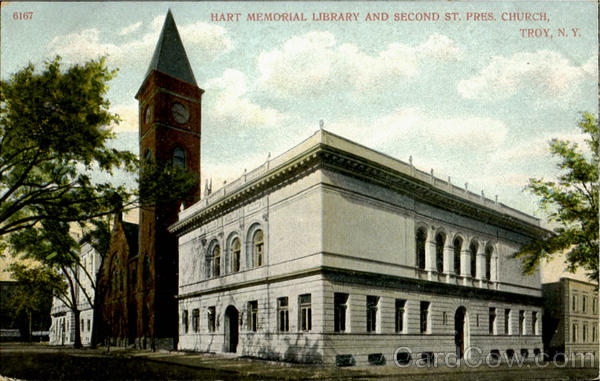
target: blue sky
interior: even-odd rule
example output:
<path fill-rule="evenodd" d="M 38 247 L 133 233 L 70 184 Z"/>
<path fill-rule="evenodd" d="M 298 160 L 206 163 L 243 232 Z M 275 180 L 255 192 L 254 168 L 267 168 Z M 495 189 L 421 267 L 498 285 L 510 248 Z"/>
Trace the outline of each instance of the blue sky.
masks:
<path fill-rule="evenodd" d="M 597 111 L 597 4 L 592 1 L 544 2 L 347 2 L 165 3 L 160 2 L 56 3 L 2 3 L 2 78 L 31 62 L 37 65 L 59 54 L 67 62 L 78 62 L 108 54 L 110 68 L 120 68 L 108 94 L 113 108 L 124 120 L 115 130 L 118 138 L 114 145 L 137 152 L 137 106 L 134 96 L 142 82 L 168 8 L 172 10 L 199 86 L 206 90 L 203 101 L 202 176 L 217 185 L 261 164 L 269 153 L 276 156 L 312 134 L 324 119 L 325 129 L 405 161 L 412 155 L 415 166 L 427 172 L 432 167 L 439 178 L 452 177 L 453 184 L 469 183 L 469 189 L 492 198 L 497 194 L 500 202 L 536 215 L 535 198 L 521 191 L 531 177 L 550 177 L 556 172 L 547 150 L 547 141 L 554 136 L 584 142 L 575 125 L 580 111 Z M 359 22 L 248 22 L 245 15 L 250 12 L 303 12 L 310 21 L 313 12 L 359 12 Z M 459 12 L 460 22 L 393 22 L 394 12 L 438 12 L 443 19 L 445 12 Z M 502 12 L 546 12 L 547 21 L 501 22 Z M 520 28 L 547 28 L 554 38 L 522 38 Z M 211 13 L 241 12 L 240 22 L 211 22 Z M 466 21 L 467 12 L 492 13 L 496 21 Z M 365 22 L 367 12 L 387 12 L 391 19 L 385 22 Z M 32 20 L 14 20 L 14 12 L 33 12 Z M 558 37 L 558 28 L 565 28 L 571 37 Z M 571 28 L 579 28 L 578 36 L 573 38 Z"/>

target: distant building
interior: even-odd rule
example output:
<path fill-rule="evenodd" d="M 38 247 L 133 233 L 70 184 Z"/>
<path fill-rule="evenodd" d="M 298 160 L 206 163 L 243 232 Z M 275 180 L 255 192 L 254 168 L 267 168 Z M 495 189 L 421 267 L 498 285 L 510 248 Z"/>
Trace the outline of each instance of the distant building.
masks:
<path fill-rule="evenodd" d="M 77 267 L 71 272 L 73 279 L 78 279 L 74 291 L 76 296 L 78 308 L 80 312 L 80 329 L 81 341 L 83 345 L 90 345 L 94 321 L 93 306 L 89 303 L 88 296 L 93 302 L 95 297 L 95 289 L 96 275 L 101 264 L 101 257 L 89 243 L 85 243 L 81 246 L 80 257 L 80 262 L 83 268 Z M 53 300 L 51 312 L 51 324 L 49 332 L 50 345 L 69 345 L 74 343 L 75 339 L 75 317 L 71 309 L 62 301 L 56 297 Z"/>
<path fill-rule="evenodd" d="M 598 294 L 598 285 L 569 278 L 561 278 L 558 282 L 543 284 L 544 310 L 544 328 L 543 333 L 545 350 L 551 355 L 558 353 L 563 353 L 567 355 L 592 353 L 594 359 L 598 359 L 600 342 L 598 331 L 599 327 Z"/>
<path fill-rule="evenodd" d="M 11 305 L 11 303 L 15 295 L 18 284 L 14 281 L 0 281 L 0 341 L 15 341 L 21 339 L 21 333 L 19 330 L 17 314 L 16 313 Z"/>

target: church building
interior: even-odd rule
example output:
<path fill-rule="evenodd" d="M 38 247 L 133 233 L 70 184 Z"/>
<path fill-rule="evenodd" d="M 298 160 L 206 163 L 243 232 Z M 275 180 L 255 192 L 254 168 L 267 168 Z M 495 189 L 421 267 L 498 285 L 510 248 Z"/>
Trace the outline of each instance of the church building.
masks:
<path fill-rule="evenodd" d="M 189 206 L 200 199 L 200 189 L 198 183 L 187 198 L 179 202 L 160 202 L 152 208 L 142 207 L 140 211 L 139 226 L 126 223 L 116 216 L 110 247 L 100 271 L 99 287 L 102 291 L 100 305 L 102 320 L 100 331 L 100 341 L 107 340 L 116 345 L 132 345 L 139 348 L 157 348 L 174 349 L 178 338 L 177 295 L 178 249 L 177 238 L 167 230 L 168 226 L 177 221 L 177 213 L 181 207 Z M 172 163 L 200 176 L 200 135 L 202 90 L 197 85 L 172 15 L 169 10 L 143 83 L 135 96 L 139 103 L 139 122 L 140 156 L 145 161 Z"/>

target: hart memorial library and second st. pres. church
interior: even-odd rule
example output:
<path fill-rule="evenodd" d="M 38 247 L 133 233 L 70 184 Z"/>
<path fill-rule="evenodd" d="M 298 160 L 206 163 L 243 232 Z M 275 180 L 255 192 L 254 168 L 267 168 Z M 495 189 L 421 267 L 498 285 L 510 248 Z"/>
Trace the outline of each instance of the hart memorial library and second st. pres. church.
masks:
<path fill-rule="evenodd" d="M 537 219 L 417 169 L 413 166 L 321 129 L 304 141 L 225 186 L 200 196 L 198 185 L 185 201 L 141 211 L 139 227 L 117 221 L 110 249 L 98 274 L 102 294 L 98 296 L 99 337 L 124 345 L 168 347 L 189 351 L 227 352 L 285 361 L 360 364 L 429 359 L 437 353 L 454 353 L 458 358 L 503 355 L 538 356 L 542 349 L 542 300 L 540 272 L 524 277 L 520 261 L 512 256 L 525 243 L 548 233 Z M 140 155 L 179 165 L 199 175 L 203 89 L 198 87 L 172 15 L 169 11 L 144 81 L 136 96 L 139 102 Z"/>

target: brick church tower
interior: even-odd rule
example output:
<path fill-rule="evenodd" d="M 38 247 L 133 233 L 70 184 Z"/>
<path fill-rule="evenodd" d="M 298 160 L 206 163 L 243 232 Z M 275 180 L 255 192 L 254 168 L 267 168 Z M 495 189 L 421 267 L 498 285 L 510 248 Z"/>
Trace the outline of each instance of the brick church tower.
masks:
<path fill-rule="evenodd" d="M 143 161 L 149 159 L 182 167 L 200 176 L 201 122 L 201 99 L 204 91 L 198 87 L 172 15 L 169 9 L 144 82 L 136 95 L 139 105 L 140 156 Z M 136 345 L 143 338 L 153 338 L 157 347 L 174 348 L 176 344 L 178 324 L 176 299 L 178 283 L 178 239 L 167 231 L 168 226 L 177 221 L 177 214 L 182 202 L 187 207 L 200 199 L 199 182 L 187 199 L 180 202 L 159 203 L 152 208 L 141 208 L 139 220 L 139 250 L 136 268 L 139 276 L 128 298 L 128 330 L 130 341 L 135 336 Z M 147 346 L 145 342 L 139 346 Z"/>

